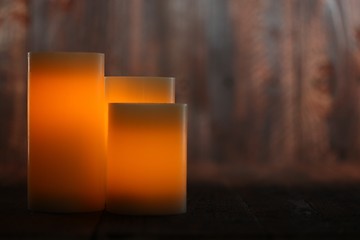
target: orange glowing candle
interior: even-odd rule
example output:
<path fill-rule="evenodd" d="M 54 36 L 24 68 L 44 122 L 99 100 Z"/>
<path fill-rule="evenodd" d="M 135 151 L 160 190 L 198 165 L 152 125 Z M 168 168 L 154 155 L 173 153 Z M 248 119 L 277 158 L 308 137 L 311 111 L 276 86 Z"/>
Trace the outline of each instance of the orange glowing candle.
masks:
<path fill-rule="evenodd" d="M 104 81 L 104 55 L 99 53 L 29 53 L 28 92 L 28 205 L 30 210 L 55 212 L 82 212 L 103 210 L 105 201 L 105 161 L 106 152 L 105 145 L 105 120 L 104 116 L 105 106 Z"/>
<path fill-rule="evenodd" d="M 175 97 L 175 87 L 174 78 L 168 77 L 122 77 L 115 76 L 111 77 L 105 77 L 106 87 L 105 85 L 107 101 L 110 103 L 117 103 L 115 102 L 124 103 L 174 103 Z"/>
<path fill-rule="evenodd" d="M 153 104 L 109 103 L 108 145 L 106 210 L 114 213 L 131 214 L 177 214 L 186 212 L 186 117 L 187 109 L 185 104 Z"/>

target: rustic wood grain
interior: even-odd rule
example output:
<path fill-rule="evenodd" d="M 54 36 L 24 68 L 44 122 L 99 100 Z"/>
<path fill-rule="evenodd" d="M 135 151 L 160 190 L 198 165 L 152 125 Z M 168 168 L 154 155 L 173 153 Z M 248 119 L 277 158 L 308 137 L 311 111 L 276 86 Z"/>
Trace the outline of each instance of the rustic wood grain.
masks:
<path fill-rule="evenodd" d="M 359 164 L 360 124 L 359 96 L 360 62 L 360 19 L 356 11 L 359 7 L 359 1 L 313 0 L 162 0 L 152 1 L 138 0 L 130 1 L 124 0 L 94 1 L 76 0 L 46 1 L 2 0 L 0 8 L 0 178 L 13 178 L 4 169 L 26 169 L 26 70 L 26 51 L 96 51 L 106 53 L 106 75 L 155 75 L 176 77 L 176 100 L 189 105 L 188 152 L 193 162 L 228 164 L 233 166 L 234 172 L 241 172 L 240 167 L 250 165 L 266 166 L 270 169 L 281 167 L 297 168 L 298 164 L 307 165 L 309 169 L 323 165 L 354 163 L 354 167 Z"/>
<path fill-rule="evenodd" d="M 238 203 L 235 192 L 228 190 L 221 185 L 210 186 L 197 184 L 189 187 L 188 198 L 188 209 L 187 214 L 170 216 L 149 216 L 145 217 L 137 216 L 121 216 L 104 212 L 101 222 L 97 231 L 98 238 L 114 237 L 116 238 L 125 237 L 135 238 L 150 237 L 172 238 L 173 236 L 186 238 L 193 237 L 203 238 L 212 237 L 229 237 L 255 235 L 261 237 L 262 231 L 252 218 L 250 218 L 242 205 Z"/>
<path fill-rule="evenodd" d="M 81 214 L 56 214 L 32 212 L 27 210 L 27 205 L 26 186 L 22 185 L 20 186 L 12 185 L 12 187 L 6 186 L 8 187 L 0 186 L 0 238 L 3 239 L 81 239 L 90 239 L 93 235 L 102 212 Z"/>
<path fill-rule="evenodd" d="M 234 186 L 231 183 L 189 183 L 188 192 L 188 209 L 187 214 L 163 216 L 136 216 L 118 215 L 104 212 L 77 214 L 58 214 L 31 212 L 26 209 L 26 189 L 24 185 L 16 186 L 0 186 L 0 239 L 7 239 L 170 239 L 297 239 L 359 239 L 360 233 L 358 226 L 360 222 L 360 186 L 355 184 L 330 185 L 326 184 L 288 186 L 272 184 L 268 185 Z"/>

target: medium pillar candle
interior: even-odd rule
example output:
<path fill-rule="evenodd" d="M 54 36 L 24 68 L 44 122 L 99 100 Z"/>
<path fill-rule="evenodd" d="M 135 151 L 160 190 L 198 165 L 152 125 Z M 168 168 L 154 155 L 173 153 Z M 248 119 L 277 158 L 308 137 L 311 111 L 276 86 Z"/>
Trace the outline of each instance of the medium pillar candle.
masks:
<path fill-rule="evenodd" d="M 174 78 L 170 77 L 122 77 L 115 76 L 111 77 L 105 77 L 106 87 L 106 92 L 107 102 L 120 103 L 174 103 L 175 99 L 175 82 Z"/>
<path fill-rule="evenodd" d="M 143 104 L 109 103 L 109 112 L 108 150 L 107 171 L 107 198 L 106 209 L 111 212 L 125 214 L 149 214 L 153 215 L 164 214 L 177 214 L 186 212 L 186 104 Z"/>
<path fill-rule="evenodd" d="M 104 209 L 105 199 L 105 158 L 106 154 L 105 143 L 105 118 L 103 113 L 105 109 L 104 78 L 104 55 L 97 53 L 29 53 L 28 82 L 28 205 L 29 210 L 53 212 L 79 212 L 96 211 Z"/>

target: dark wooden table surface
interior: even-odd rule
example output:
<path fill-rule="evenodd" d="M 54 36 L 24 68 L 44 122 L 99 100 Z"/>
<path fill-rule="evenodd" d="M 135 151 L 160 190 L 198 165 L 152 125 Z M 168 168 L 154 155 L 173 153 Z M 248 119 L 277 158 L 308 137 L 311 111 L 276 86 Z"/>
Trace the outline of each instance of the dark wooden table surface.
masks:
<path fill-rule="evenodd" d="M 331 184 L 292 186 L 268 185 L 264 184 L 235 187 L 229 184 L 213 183 L 189 183 L 188 190 L 188 212 L 182 215 L 166 216 L 128 216 L 116 215 L 104 212 L 81 214 L 51 214 L 30 212 L 26 208 L 26 185 L 0 187 L 0 239 L 42 238 L 51 239 L 214 239 L 360 239 L 360 184 Z"/>

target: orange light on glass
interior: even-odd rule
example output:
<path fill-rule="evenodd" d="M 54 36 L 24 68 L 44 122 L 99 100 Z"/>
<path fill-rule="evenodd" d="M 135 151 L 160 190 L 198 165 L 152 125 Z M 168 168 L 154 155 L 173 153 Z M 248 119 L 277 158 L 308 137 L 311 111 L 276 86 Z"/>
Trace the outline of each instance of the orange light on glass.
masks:
<path fill-rule="evenodd" d="M 187 108 L 185 104 L 150 104 L 109 103 L 109 109 L 107 179 L 107 198 L 106 209 L 112 213 L 133 214 L 177 214 L 186 212 L 186 120 Z"/>
<path fill-rule="evenodd" d="M 112 102 L 114 103 L 118 102 L 119 103 L 174 103 L 175 99 L 175 85 L 174 78 L 168 77 L 121 77 L 116 76 L 112 77 L 105 77 L 106 87 L 105 85 L 107 101 L 110 103 Z"/>
<path fill-rule="evenodd" d="M 53 212 L 77 212 L 96 211 L 104 209 L 105 197 L 105 158 L 106 154 L 105 143 L 105 118 L 103 113 L 105 109 L 104 78 L 104 55 L 97 53 L 29 53 L 28 79 L 28 206 L 30 210 Z"/>

